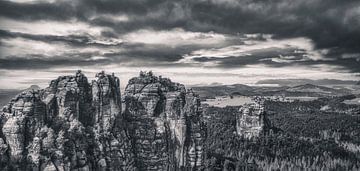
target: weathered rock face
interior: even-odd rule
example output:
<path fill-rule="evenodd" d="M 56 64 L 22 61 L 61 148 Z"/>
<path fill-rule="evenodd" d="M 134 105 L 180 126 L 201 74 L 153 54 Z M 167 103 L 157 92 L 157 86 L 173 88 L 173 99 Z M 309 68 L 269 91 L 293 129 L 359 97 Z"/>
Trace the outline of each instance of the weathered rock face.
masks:
<path fill-rule="evenodd" d="M 76 119 L 80 121 L 86 125 L 92 124 L 93 120 L 93 116 L 91 114 L 91 108 L 90 110 L 91 102 L 91 89 L 86 77 L 79 71 L 75 76 L 61 76 L 55 80 L 51 81 L 50 86 L 42 92 L 42 98 L 48 107 L 48 112 L 47 119 L 54 118 L 56 116 L 65 120 L 70 121 Z"/>
<path fill-rule="evenodd" d="M 236 127 L 236 128 L 238 135 L 243 136 L 243 137 L 248 139 L 255 138 L 259 137 L 260 133 L 270 126 L 266 118 L 266 114 L 264 110 L 264 105 L 262 100 L 260 99 L 255 99 L 253 103 L 243 105 L 239 110 L 239 114 L 237 118 Z"/>
<path fill-rule="evenodd" d="M 99 78 L 90 85 L 86 77 L 79 71 L 76 75 L 62 76 L 52 81 L 49 86 L 43 90 L 35 91 L 28 91 L 19 95 L 3 108 L 0 125 L 1 129 L 0 136 L 0 170 L 109 170 L 133 169 L 131 152 L 126 150 L 131 148 L 125 132 L 124 125 L 116 122 L 122 122 L 121 113 L 121 104 L 119 84 L 119 79 L 113 75 L 106 75 L 103 71 L 96 76 Z"/>
<path fill-rule="evenodd" d="M 103 72 L 101 72 L 96 75 L 97 79 L 96 81 L 92 81 L 92 103 L 95 108 L 95 115 L 94 117 L 97 129 L 100 131 L 110 131 L 113 125 L 116 118 L 121 112 L 121 101 L 120 86 L 120 82 L 118 78 L 113 75 L 107 75 Z"/>
<path fill-rule="evenodd" d="M 205 139 L 201 116 L 200 100 L 191 90 L 187 91 L 183 85 L 172 82 L 168 79 L 154 76 L 150 73 L 143 73 L 138 77 L 131 79 L 125 93 L 124 104 L 121 100 L 120 89 L 120 81 L 114 74 L 110 75 L 101 72 L 96 75 L 97 79 L 90 84 L 84 75 L 79 70 L 75 75 L 61 76 L 51 82 L 49 86 L 42 90 L 31 90 L 20 94 L 4 107 L 0 119 L 0 170 L 136 170 L 169 170 L 186 169 L 199 170 L 203 168 L 204 162 L 203 143 Z M 124 105 L 124 113 L 121 112 Z"/>
<path fill-rule="evenodd" d="M 96 163 L 97 167 L 96 170 L 135 170 L 132 151 L 131 150 L 131 142 L 127 135 L 126 124 L 123 120 L 121 113 L 121 105 L 120 82 L 119 78 L 115 77 L 114 74 L 108 75 L 101 71 L 100 73 L 96 74 L 97 80 L 92 81 L 92 105 L 94 109 L 93 113 L 94 117 L 94 133 L 95 145 L 94 154 L 98 156 Z"/>
<path fill-rule="evenodd" d="M 131 138 L 133 142 L 133 147 L 135 155 L 135 164 L 142 170 L 174 170 L 182 168 L 200 170 L 203 165 L 203 149 L 202 142 L 204 138 L 201 116 L 200 101 L 198 97 L 191 91 L 187 91 L 183 85 L 172 82 L 168 79 L 154 76 L 150 73 L 140 73 L 140 76 L 131 79 L 125 90 L 125 117 L 129 122 L 129 130 Z"/>
<path fill-rule="evenodd" d="M 1 155 L 6 155 L 4 152 L 8 153 L 9 162 L 13 163 L 15 165 L 18 163 L 24 162 L 26 158 L 27 151 L 26 147 L 30 144 L 36 133 L 39 129 L 44 123 L 45 104 L 40 100 L 38 92 L 25 92 L 20 94 L 16 97 L 6 106 L 3 109 L 2 117 L 4 125 L 2 125 L 2 144 L 4 139 L 8 145 L 8 151 L 3 151 Z"/>

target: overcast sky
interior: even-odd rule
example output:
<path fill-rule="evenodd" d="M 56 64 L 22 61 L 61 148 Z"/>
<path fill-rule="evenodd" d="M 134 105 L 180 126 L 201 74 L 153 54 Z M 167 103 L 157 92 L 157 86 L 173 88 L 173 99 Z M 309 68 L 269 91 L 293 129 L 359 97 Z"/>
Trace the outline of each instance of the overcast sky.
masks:
<path fill-rule="evenodd" d="M 0 0 L 0 88 L 24 88 L 32 84 L 46 85 L 48 81 L 64 74 L 71 74 L 78 69 L 83 70 L 90 79 L 99 71 L 115 72 L 124 85 L 130 77 L 137 75 L 140 70 L 152 70 L 156 74 L 160 74 L 187 85 L 219 83 L 227 84 L 242 83 L 250 84 L 262 79 L 291 78 L 306 78 L 313 79 L 326 78 L 352 80 L 359 80 L 360 64 L 360 2 L 355 0 L 187 0 L 13 0 Z"/>

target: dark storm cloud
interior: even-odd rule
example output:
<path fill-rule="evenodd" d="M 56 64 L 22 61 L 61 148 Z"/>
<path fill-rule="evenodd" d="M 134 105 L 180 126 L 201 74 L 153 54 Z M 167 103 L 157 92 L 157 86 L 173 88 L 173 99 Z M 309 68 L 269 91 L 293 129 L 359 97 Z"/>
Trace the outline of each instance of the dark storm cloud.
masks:
<path fill-rule="evenodd" d="M 236 68 L 243 67 L 248 65 L 263 64 L 272 67 L 278 67 L 301 66 L 306 66 L 310 68 L 317 68 L 321 65 L 333 66 L 337 67 L 337 72 L 340 69 L 351 72 L 360 72 L 360 60 L 356 58 L 348 58 L 334 57 L 330 59 L 323 59 L 315 60 L 308 58 L 308 54 L 304 51 L 300 53 L 298 52 L 295 53 L 294 49 L 288 48 L 290 49 L 266 49 L 259 51 L 255 51 L 251 52 L 251 54 L 243 56 L 216 57 L 205 56 L 201 57 L 197 57 L 193 58 L 194 61 L 201 62 L 209 62 L 216 63 L 215 67 L 228 68 Z M 209 67 L 214 67 L 213 65 Z"/>
<path fill-rule="evenodd" d="M 352 72 L 360 72 L 360 59 L 358 58 L 335 58 L 337 59 L 322 61 L 315 61 L 319 64 L 325 64 L 332 65 L 336 66 L 343 67 L 343 69 L 351 70 L 349 71 Z"/>
<path fill-rule="evenodd" d="M 193 47 L 184 46 L 176 48 L 172 48 L 168 46 L 160 45 L 132 44 L 123 44 L 120 51 L 114 52 L 90 52 L 86 53 L 82 52 L 62 53 L 61 55 L 53 56 L 46 56 L 39 54 L 29 54 L 25 56 L 10 56 L 0 59 L 0 68 L 5 69 L 42 69 L 67 66 L 81 66 L 98 65 L 117 64 L 127 66 L 151 66 L 170 67 L 191 66 L 192 64 L 173 63 L 183 58 L 182 54 L 188 53 L 195 48 Z"/>
<path fill-rule="evenodd" d="M 304 50 L 300 49 L 289 48 L 285 49 L 279 48 L 268 48 L 266 49 L 247 51 L 245 55 L 239 56 L 218 57 L 214 56 L 207 56 L 197 57 L 193 58 L 194 61 L 201 62 L 216 62 L 217 67 L 229 68 L 233 68 L 242 67 L 247 65 L 258 64 L 264 64 L 275 67 L 287 66 L 293 64 L 297 63 L 299 61 L 312 61 L 305 56 L 307 55 Z"/>
<path fill-rule="evenodd" d="M 186 45 L 174 47 L 163 45 L 155 45 L 157 44 L 151 45 L 138 43 L 136 44 L 126 44 L 126 43 L 122 45 L 122 51 L 116 52 L 104 53 L 102 56 L 112 61 L 113 64 L 118 64 L 126 66 L 149 66 L 156 67 L 154 66 L 167 67 L 171 67 L 190 66 L 194 64 L 175 63 L 183 58 L 183 54 L 189 53 L 193 50 L 201 48 L 197 46 L 188 46 Z"/>
<path fill-rule="evenodd" d="M 125 45 L 124 48 L 125 52 L 122 52 L 121 55 L 123 55 L 127 56 L 131 58 L 135 58 L 139 60 L 145 60 L 157 62 L 174 62 L 178 61 L 184 57 L 181 57 L 185 54 L 190 53 L 191 51 L 199 48 L 199 46 L 190 45 L 186 45 L 174 47 L 169 46 L 165 45 L 157 45 L 135 44 L 131 44 L 129 45 Z"/>
<path fill-rule="evenodd" d="M 312 66 L 320 64 L 339 66 L 352 71 L 359 71 L 359 54 L 351 58 L 342 59 L 343 54 L 360 53 L 360 2 L 353 0 L 314 0 L 310 1 L 298 0 L 246 0 L 242 1 L 234 0 L 197 0 L 191 1 L 153 0 L 149 1 L 143 0 L 90 0 L 72 1 L 59 1 L 52 3 L 18 3 L 6 1 L 0 1 L 0 16 L 14 19 L 31 21 L 36 20 L 68 20 L 75 19 L 95 25 L 110 27 L 115 32 L 103 32 L 104 36 L 110 37 L 122 35 L 128 32 L 140 29 L 148 29 L 161 30 L 179 27 L 187 31 L 196 31 L 205 32 L 212 31 L 234 35 L 238 33 L 263 33 L 274 34 L 275 39 L 298 37 L 307 37 L 314 41 L 316 49 L 325 49 L 329 51 L 325 55 L 326 59 L 301 61 L 296 60 L 285 62 L 278 62 L 265 59 L 278 57 L 280 53 L 274 54 L 270 52 L 259 54 L 254 54 L 244 57 L 233 57 L 221 59 L 214 57 L 205 57 L 194 59 L 199 62 L 206 62 L 212 60 L 220 61 L 220 66 L 227 67 L 237 67 L 249 64 L 264 64 L 276 67 L 295 65 L 307 65 Z M 171 48 L 167 47 L 132 46 L 127 50 L 118 55 L 124 55 L 124 58 L 153 61 L 174 62 L 180 60 L 182 55 L 190 53 L 194 48 L 189 50 L 184 47 Z M 48 41 L 60 41 L 72 44 L 85 44 L 89 43 L 89 38 L 80 36 L 59 37 L 35 36 L 20 34 L 10 34 L 9 36 L 17 36 L 35 40 Z M 117 21 L 99 16 L 102 14 L 113 14 L 118 15 L 122 14 L 128 17 L 127 21 Z M 115 52 L 112 57 L 117 56 Z"/>
<path fill-rule="evenodd" d="M 320 0 L 308 1 L 299 1 L 281 0 L 279 1 L 236 1 L 225 3 L 218 3 L 215 1 L 212 3 L 196 3 L 193 7 L 192 13 L 195 21 L 208 24 L 221 26 L 218 31 L 254 33 L 268 33 L 275 34 L 278 38 L 304 36 L 311 38 L 316 44 L 317 48 L 333 48 L 335 47 L 349 51 L 359 51 L 360 33 L 359 8 L 360 6 L 359 1 Z"/>
<path fill-rule="evenodd" d="M 82 18 L 82 14 L 80 10 L 78 13 L 70 3 L 61 2 L 51 3 L 42 2 L 38 3 L 20 3 L 12 2 L 4 0 L 5 1 L 0 1 L 0 16 L 16 19 L 25 20 L 45 20 L 43 19 L 52 20 L 67 20 L 73 17 Z"/>
<path fill-rule="evenodd" d="M 26 57 L 10 56 L 9 57 L 0 59 L 0 68 L 5 69 L 42 69 L 59 67 L 64 66 L 84 66 L 100 64 L 107 64 L 112 61 L 110 61 L 107 59 L 101 59 L 91 60 L 90 57 L 94 54 L 75 54 L 75 56 L 67 55 L 57 56 L 49 58 L 48 56 L 44 56 L 36 54 L 37 55 L 27 55 Z"/>
<path fill-rule="evenodd" d="M 96 42 L 96 38 L 90 35 L 68 35 L 64 36 L 48 35 L 36 35 L 9 31 L 0 29 L 0 39 L 21 38 L 37 41 L 45 42 L 50 43 L 54 43 L 61 42 L 69 45 L 76 46 L 105 46 L 103 47 L 112 46 L 117 46 L 122 44 L 120 43 L 114 42 L 110 42 L 106 43 Z"/>
<path fill-rule="evenodd" d="M 159 4 L 167 1 L 163 0 L 153 0 L 149 1 L 139 0 L 84 0 L 75 1 L 69 0 L 50 2 L 45 2 L 41 1 L 34 3 L 24 3 L 14 2 L 5 0 L 0 2 L 0 16 L 16 19 L 25 20 L 67 20 L 75 18 L 82 20 L 87 20 L 87 18 L 94 14 L 135 14 L 140 15 L 145 14 L 154 8 L 157 8 Z"/>
<path fill-rule="evenodd" d="M 163 3 L 167 1 L 168 0 L 150 0 L 152 1 L 144 0 L 105 0 L 101 1 L 97 0 L 81 0 L 79 5 L 81 5 L 92 10 L 94 10 L 101 13 L 128 13 L 141 14 L 145 14 L 154 8 L 156 8 Z"/>

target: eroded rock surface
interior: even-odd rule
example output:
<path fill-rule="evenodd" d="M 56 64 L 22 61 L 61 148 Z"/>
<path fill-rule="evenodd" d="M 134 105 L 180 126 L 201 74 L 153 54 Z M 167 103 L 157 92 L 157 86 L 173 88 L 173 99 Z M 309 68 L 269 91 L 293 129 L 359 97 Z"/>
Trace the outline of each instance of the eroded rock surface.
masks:
<path fill-rule="evenodd" d="M 35 136 L 35 135 L 44 124 L 44 120 L 45 104 L 41 100 L 39 96 L 39 92 L 35 91 L 28 91 L 20 94 L 13 99 L 11 101 L 8 105 L 3 108 L 2 119 L 2 133 L 0 134 L 2 137 L 2 147 L 6 148 L 6 150 L 1 150 L 2 156 L 7 158 L 10 165 L 18 165 L 26 161 L 26 156 L 28 152 L 27 146 L 31 144 L 32 140 Z M 5 142 L 8 146 L 6 147 Z"/>
<path fill-rule="evenodd" d="M 121 101 L 120 86 L 120 82 L 119 78 L 118 78 L 113 75 L 107 75 L 103 72 L 96 74 L 97 80 L 92 81 L 92 103 L 95 108 L 95 113 L 94 117 L 97 129 L 100 131 L 106 131 L 104 132 L 110 131 L 114 123 L 116 118 L 121 112 Z"/>
<path fill-rule="evenodd" d="M 118 170 L 127 169 L 132 170 L 132 160 L 131 153 L 125 150 L 130 149 L 123 123 L 116 124 L 117 121 L 122 122 L 121 113 L 121 104 L 119 84 L 119 79 L 113 75 L 108 75 L 102 72 L 97 75 L 97 80 L 90 84 L 85 76 L 79 70 L 75 75 L 61 76 L 51 82 L 49 86 L 45 89 L 36 91 L 32 90 L 23 92 L 16 97 L 7 105 L 3 109 L 1 114 L 0 153 L 0 170 Z"/>
<path fill-rule="evenodd" d="M 122 100 L 120 92 L 120 80 L 113 74 L 109 75 L 104 72 L 97 73 L 95 80 L 90 84 L 84 74 L 79 71 L 75 75 L 61 76 L 51 82 L 49 86 L 42 90 L 31 90 L 21 93 L 2 109 L 0 121 L 0 170 L 52 170 L 61 171 L 80 170 L 84 171 L 91 170 L 202 170 L 204 165 L 204 151 L 203 142 L 205 138 L 199 98 L 190 90 L 186 90 L 182 84 L 172 82 L 166 78 L 157 77 L 149 73 L 142 73 L 137 77 L 130 80 Z"/>
<path fill-rule="evenodd" d="M 266 117 L 266 113 L 264 110 L 264 101 L 261 99 L 253 99 L 255 100 L 251 103 L 246 104 L 242 106 L 239 110 L 239 115 L 237 116 L 236 127 L 237 134 L 244 137 L 245 138 L 250 139 L 259 137 L 260 133 L 266 129 L 268 129 L 270 124 Z"/>
<path fill-rule="evenodd" d="M 182 84 L 172 82 L 170 79 L 154 76 L 151 72 L 147 73 L 140 73 L 140 76 L 131 79 L 125 90 L 125 101 L 126 103 L 125 116 L 129 122 L 132 141 L 134 141 L 135 161 L 141 170 L 174 170 L 182 168 L 187 169 L 200 170 L 203 166 L 203 150 L 204 132 L 201 117 L 200 99 L 190 90 L 186 90 Z"/>

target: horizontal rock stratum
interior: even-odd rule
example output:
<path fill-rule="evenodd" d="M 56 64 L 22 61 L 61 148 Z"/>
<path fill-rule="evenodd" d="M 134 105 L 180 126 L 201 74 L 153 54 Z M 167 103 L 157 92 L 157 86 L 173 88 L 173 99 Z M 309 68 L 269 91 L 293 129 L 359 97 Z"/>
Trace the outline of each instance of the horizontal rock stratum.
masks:
<path fill-rule="evenodd" d="M 2 109 L 0 127 L 0 170 L 45 170 L 49 171 L 76 170 L 202 170 L 204 166 L 204 151 L 205 131 L 199 97 L 190 90 L 186 90 L 184 85 L 173 82 L 169 79 L 155 76 L 150 72 L 141 72 L 139 77 L 130 79 L 122 98 L 120 91 L 120 79 L 113 74 L 108 74 L 101 72 L 96 75 L 96 79 L 89 83 L 84 74 L 79 71 L 74 75 L 61 76 L 51 82 L 46 89 L 25 91 L 14 98 Z"/>

